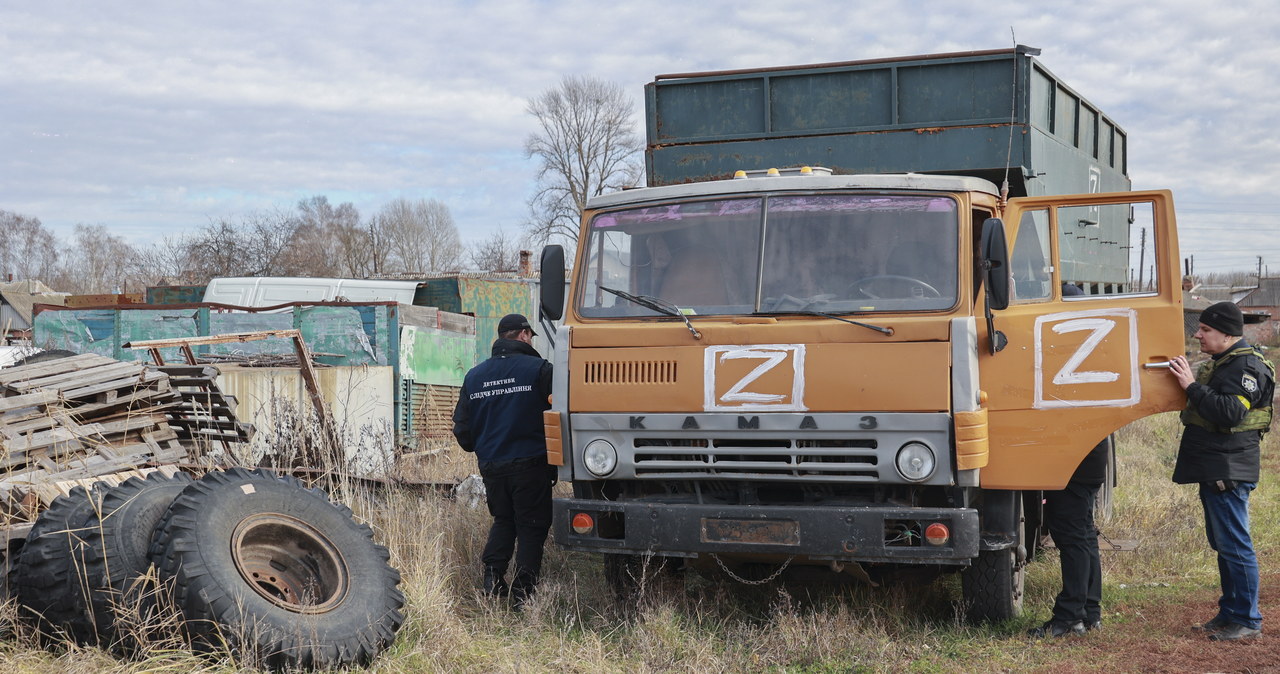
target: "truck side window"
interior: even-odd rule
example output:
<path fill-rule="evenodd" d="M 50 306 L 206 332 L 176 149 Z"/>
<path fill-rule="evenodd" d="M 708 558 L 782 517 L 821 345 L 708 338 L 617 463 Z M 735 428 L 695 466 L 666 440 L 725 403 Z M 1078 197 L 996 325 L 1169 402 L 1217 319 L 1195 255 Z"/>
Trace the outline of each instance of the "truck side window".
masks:
<path fill-rule="evenodd" d="M 1150 202 L 1132 203 L 1062 207 L 1057 209 L 1057 219 L 1060 232 L 1060 254 L 1063 280 L 1080 286 L 1086 296 L 1158 293 L 1159 265 L 1155 236 L 1153 206 Z"/>
<path fill-rule="evenodd" d="M 1014 245 L 1010 264 L 1013 283 L 1013 301 L 1020 302 L 1046 301 L 1053 296 L 1053 270 L 1050 243 L 1048 212 L 1044 210 L 1033 210 L 1023 214 Z"/>

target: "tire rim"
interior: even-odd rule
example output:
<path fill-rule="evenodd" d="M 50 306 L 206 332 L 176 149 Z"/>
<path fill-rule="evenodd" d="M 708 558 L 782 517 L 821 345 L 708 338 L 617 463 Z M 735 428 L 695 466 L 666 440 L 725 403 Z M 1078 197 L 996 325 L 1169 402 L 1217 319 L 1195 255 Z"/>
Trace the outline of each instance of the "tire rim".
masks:
<path fill-rule="evenodd" d="M 340 550 L 323 534 L 312 526 L 298 519 L 277 513 L 261 513 L 244 518 L 232 533 L 231 550 L 235 566 L 248 585 L 264 598 L 289 611 L 305 614 L 324 613 L 342 602 L 349 588 L 349 571 Z"/>

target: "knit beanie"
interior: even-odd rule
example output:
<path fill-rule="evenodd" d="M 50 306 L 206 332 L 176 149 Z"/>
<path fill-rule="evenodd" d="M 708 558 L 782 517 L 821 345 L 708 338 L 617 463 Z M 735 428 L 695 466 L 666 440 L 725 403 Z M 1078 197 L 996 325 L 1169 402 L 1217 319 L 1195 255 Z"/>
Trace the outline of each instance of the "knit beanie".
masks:
<path fill-rule="evenodd" d="M 1203 311 L 1199 318 L 1199 322 L 1227 335 L 1234 336 L 1242 336 L 1244 323 L 1242 312 L 1235 303 L 1223 301 L 1212 305 Z"/>

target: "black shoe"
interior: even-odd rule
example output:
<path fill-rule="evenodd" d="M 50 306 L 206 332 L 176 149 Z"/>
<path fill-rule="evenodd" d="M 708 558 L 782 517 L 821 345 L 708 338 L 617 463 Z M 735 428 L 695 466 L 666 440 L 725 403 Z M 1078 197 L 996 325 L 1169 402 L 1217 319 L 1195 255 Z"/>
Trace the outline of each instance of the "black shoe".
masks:
<path fill-rule="evenodd" d="M 1259 628 L 1257 629 L 1234 623 L 1232 623 L 1209 635 L 1209 640 L 1218 641 L 1231 641 L 1256 638 L 1260 636 L 1263 631 Z"/>
<path fill-rule="evenodd" d="M 1217 616 L 1212 619 L 1202 624 L 1197 624 L 1192 626 L 1193 631 L 1212 633 L 1227 627 L 1230 623 L 1220 616 Z"/>
<path fill-rule="evenodd" d="M 1086 628 L 1082 621 L 1076 621 L 1067 623 L 1050 620 L 1041 626 L 1028 630 L 1027 635 L 1033 638 L 1058 638 L 1068 636 L 1077 636 L 1085 634 Z"/>
<path fill-rule="evenodd" d="M 1099 619 L 1094 621 L 1088 621 L 1084 623 L 1085 630 L 1090 632 L 1102 629 L 1102 623 Z"/>
<path fill-rule="evenodd" d="M 510 587 L 505 579 L 505 574 L 502 570 L 495 567 L 486 567 L 484 575 L 483 586 L 483 590 L 485 594 L 490 596 L 504 598 L 508 597 L 510 593 Z"/>

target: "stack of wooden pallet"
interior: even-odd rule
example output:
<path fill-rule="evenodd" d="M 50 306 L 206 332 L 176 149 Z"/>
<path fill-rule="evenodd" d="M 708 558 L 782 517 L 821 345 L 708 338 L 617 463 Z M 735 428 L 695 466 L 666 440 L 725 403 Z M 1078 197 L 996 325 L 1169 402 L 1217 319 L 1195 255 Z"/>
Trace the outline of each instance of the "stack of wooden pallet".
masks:
<path fill-rule="evenodd" d="M 207 449 L 217 443 L 227 448 L 229 443 L 248 443 L 254 432 L 254 425 L 239 422 L 235 414 L 237 399 L 222 392 L 216 381 L 219 372 L 215 367 L 207 365 L 162 365 L 151 367 L 170 376 L 170 385 L 181 395 L 181 405 L 169 410 L 169 422 L 177 432 L 179 440 L 186 446 Z"/>
<path fill-rule="evenodd" d="M 182 441 L 184 432 L 189 438 L 193 412 L 186 409 L 183 393 L 175 387 L 169 373 L 137 363 L 123 362 L 91 353 L 0 369 L 0 524 L 28 521 L 71 483 L 157 464 L 186 462 L 197 458 Z"/>

